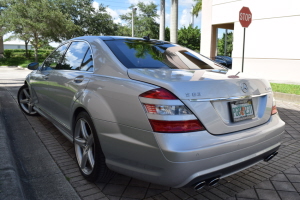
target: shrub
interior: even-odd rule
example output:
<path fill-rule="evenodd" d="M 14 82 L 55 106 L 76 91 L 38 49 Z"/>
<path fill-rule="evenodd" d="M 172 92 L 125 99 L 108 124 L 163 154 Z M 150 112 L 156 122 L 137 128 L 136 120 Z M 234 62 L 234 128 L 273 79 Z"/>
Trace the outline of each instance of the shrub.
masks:
<path fill-rule="evenodd" d="M 4 55 L 6 58 L 10 58 L 13 54 L 13 50 L 7 49 L 9 50 L 4 50 Z"/>

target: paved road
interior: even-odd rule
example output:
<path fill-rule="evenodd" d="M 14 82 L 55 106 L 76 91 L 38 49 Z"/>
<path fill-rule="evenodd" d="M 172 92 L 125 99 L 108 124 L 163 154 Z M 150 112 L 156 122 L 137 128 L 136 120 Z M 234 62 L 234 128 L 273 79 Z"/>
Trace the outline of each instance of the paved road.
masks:
<path fill-rule="evenodd" d="M 112 178 L 109 182 L 91 183 L 85 180 L 79 172 L 75 160 L 73 145 L 48 121 L 42 117 L 27 117 L 21 113 L 16 103 L 16 96 L 18 88 L 22 85 L 24 78 L 29 71 L 12 68 L 0 67 L 0 111 L 4 124 L 2 125 L 6 130 L 17 169 L 16 173 L 3 178 L 1 169 L 5 169 L 2 157 L 0 157 L 0 199 L 16 199 L 2 183 L 17 183 L 17 177 L 21 180 L 20 185 L 16 184 L 15 191 L 19 191 L 15 196 L 22 195 L 23 199 L 74 199 L 78 198 L 85 199 L 122 199 L 126 200 L 135 199 L 169 199 L 173 200 L 180 199 L 240 199 L 268 199 L 273 200 L 280 199 L 295 200 L 300 199 L 300 105 L 284 102 L 278 102 L 279 111 L 282 118 L 286 123 L 286 132 L 278 155 L 268 163 L 263 162 L 236 174 L 221 180 L 217 186 L 205 188 L 199 191 L 195 191 L 191 188 L 176 189 L 141 181 L 119 174 Z M 1 148 L 0 142 L 0 150 L 9 152 L 9 149 Z"/>

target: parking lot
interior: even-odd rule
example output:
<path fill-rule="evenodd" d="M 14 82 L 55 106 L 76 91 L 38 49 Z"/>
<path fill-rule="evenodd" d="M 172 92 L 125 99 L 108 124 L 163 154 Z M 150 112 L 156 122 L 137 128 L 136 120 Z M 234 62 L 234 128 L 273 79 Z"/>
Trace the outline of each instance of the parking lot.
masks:
<path fill-rule="evenodd" d="M 0 117 L 3 120 L 5 129 L 9 139 L 12 152 L 17 168 L 20 185 L 20 189 L 25 199 L 112 199 L 170 199 L 174 200 L 179 199 L 268 199 L 272 200 L 281 199 L 300 199 L 300 105 L 282 101 L 276 103 L 281 117 L 286 123 L 286 131 L 278 154 L 275 158 L 268 162 L 262 162 L 252 167 L 221 180 L 216 186 L 210 187 L 195 191 L 191 188 L 182 188 L 176 189 L 149 183 L 118 174 L 107 182 L 91 183 L 85 180 L 81 175 L 76 164 L 73 144 L 66 139 L 50 122 L 41 116 L 35 117 L 29 117 L 24 115 L 20 110 L 17 104 L 16 99 L 18 88 L 23 84 L 25 77 L 30 71 L 21 69 L 14 67 L 0 67 Z M 3 189 L 0 192 L 0 199 L 13 199 L 10 193 Z M 5 183 L 3 176 L 0 181 Z"/>

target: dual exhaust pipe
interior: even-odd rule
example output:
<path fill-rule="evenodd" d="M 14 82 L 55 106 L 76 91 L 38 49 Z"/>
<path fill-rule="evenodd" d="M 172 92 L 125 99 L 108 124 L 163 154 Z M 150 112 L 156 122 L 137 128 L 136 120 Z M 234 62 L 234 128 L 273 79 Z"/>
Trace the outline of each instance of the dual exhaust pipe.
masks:
<path fill-rule="evenodd" d="M 215 177 L 217 178 L 210 179 L 197 183 L 194 187 L 195 190 L 199 190 L 203 188 L 203 187 L 207 185 L 209 186 L 213 186 L 217 184 L 220 179 L 219 177 Z M 264 161 L 268 162 L 269 161 L 273 158 L 279 153 L 277 151 L 269 155 L 265 158 L 264 157 Z"/>
<path fill-rule="evenodd" d="M 197 183 L 194 187 L 195 190 L 199 190 L 203 188 L 203 187 L 207 185 L 209 186 L 213 186 L 217 184 L 220 179 L 219 177 L 215 178 L 212 179 L 208 180 L 207 180 Z"/>
<path fill-rule="evenodd" d="M 273 153 L 266 157 L 264 160 L 266 162 L 270 161 L 271 159 L 275 157 L 278 153 L 277 151 Z"/>

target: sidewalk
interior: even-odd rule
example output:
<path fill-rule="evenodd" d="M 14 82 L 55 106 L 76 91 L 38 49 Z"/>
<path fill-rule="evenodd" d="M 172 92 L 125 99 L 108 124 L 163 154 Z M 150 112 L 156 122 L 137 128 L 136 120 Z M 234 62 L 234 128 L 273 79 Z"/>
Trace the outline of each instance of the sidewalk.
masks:
<path fill-rule="evenodd" d="M 20 84 L 23 84 L 24 78 L 19 77 L 14 73 L 10 73 L 10 78 L 3 77 L 7 71 L 13 70 L 9 68 L 3 69 L 2 67 L 0 75 L 0 146 L 1 150 L 0 159 L 0 199 L 31 199 L 80 199 L 75 191 L 51 157 L 44 145 L 36 134 L 31 125 L 19 108 L 13 96 L 15 97 Z"/>

